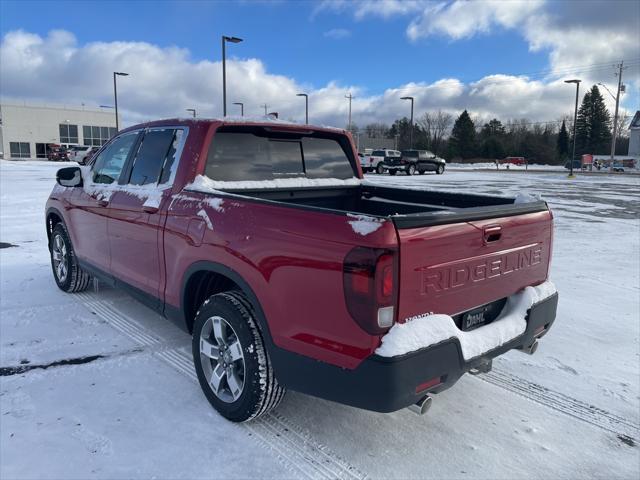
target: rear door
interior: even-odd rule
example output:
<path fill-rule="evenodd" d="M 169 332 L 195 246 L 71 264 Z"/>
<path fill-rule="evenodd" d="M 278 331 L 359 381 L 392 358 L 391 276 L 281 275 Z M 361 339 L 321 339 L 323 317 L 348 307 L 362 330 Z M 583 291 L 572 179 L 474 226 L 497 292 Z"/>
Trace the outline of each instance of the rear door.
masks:
<path fill-rule="evenodd" d="M 546 280 L 550 261 L 552 237 L 552 218 L 549 210 L 493 219 L 398 230 L 400 245 L 400 273 L 399 320 L 432 312 L 455 315 L 511 295 L 530 285 L 535 285 Z"/>
<path fill-rule="evenodd" d="M 107 220 L 109 213 L 110 190 L 118 181 L 127 159 L 136 143 L 137 133 L 124 133 L 108 144 L 98 156 L 85 178 L 83 188 L 75 189 L 69 201 L 74 205 L 69 212 L 71 233 L 75 251 L 78 257 L 105 272 L 109 271 L 110 258 L 109 243 L 107 233 Z"/>
<path fill-rule="evenodd" d="M 166 218 L 161 207 L 171 192 L 175 170 L 185 137 L 186 127 L 162 127 L 146 129 L 136 151 L 130 158 L 118 186 L 110 201 L 109 217 L 107 226 L 111 253 L 110 269 L 114 277 L 157 299 L 161 297 L 164 280 L 161 251 L 162 229 Z"/>

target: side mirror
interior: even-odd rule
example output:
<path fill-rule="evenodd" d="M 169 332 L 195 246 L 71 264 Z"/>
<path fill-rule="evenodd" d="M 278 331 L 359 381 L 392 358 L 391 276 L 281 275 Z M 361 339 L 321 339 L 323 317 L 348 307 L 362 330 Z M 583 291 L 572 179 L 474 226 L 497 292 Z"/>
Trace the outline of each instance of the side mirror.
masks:
<path fill-rule="evenodd" d="M 82 176 L 81 169 L 75 166 L 73 167 L 68 167 L 58 170 L 56 177 L 57 183 L 64 187 L 78 187 L 82 186 Z"/>

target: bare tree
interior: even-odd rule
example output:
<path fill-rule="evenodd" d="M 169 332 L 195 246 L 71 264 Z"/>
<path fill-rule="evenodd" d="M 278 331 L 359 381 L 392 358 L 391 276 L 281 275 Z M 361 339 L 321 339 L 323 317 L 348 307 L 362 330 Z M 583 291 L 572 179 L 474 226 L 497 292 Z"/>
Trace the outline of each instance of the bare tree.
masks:
<path fill-rule="evenodd" d="M 417 119 L 416 123 L 424 130 L 429 148 L 436 154 L 441 153 L 444 138 L 449 134 L 454 120 L 451 114 L 439 110 L 436 112 L 426 112 Z"/>
<path fill-rule="evenodd" d="M 372 123 L 365 126 L 365 132 L 368 138 L 387 138 L 389 134 L 389 125 L 382 123 Z"/>
<path fill-rule="evenodd" d="M 631 120 L 632 116 L 629 111 L 620 109 L 617 120 L 617 130 L 616 128 L 618 138 L 625 137 L 629 136 L 629 132 L 628 127 Z"/>

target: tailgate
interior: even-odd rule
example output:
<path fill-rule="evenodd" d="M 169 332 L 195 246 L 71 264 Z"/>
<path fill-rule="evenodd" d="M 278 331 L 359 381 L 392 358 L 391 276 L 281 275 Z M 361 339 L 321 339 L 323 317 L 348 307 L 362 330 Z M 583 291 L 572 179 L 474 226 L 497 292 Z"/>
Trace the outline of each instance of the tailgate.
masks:
<path fill-rule="evenodd" d="M 552 245 L 552 216 L 549 210 L 499 218 L 412 228 L 398 228 L 400 247 L 400 286 L 398 320 L 402 322 L 410 317 L 432 312 L 454 315 L 514 294 L 525 287 L 543 282 L 547 277 Z"/>

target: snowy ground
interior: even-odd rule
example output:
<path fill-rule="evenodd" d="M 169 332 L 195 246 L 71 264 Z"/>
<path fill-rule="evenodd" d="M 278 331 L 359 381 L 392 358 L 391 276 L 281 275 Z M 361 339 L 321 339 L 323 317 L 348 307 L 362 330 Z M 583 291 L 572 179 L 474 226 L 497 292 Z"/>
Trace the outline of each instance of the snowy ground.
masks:
<path fill-rule="evenodd" d="M 349 478 L 638 478 L 640 471 L 640 178 L 617 176 L 579 177 L 571 182 L 561 173 L 448 172 L 441 176 L 367 176 L 370 181 L 409 187 L 510 195 L 522 192 L 541 194 L 552 205 L 557 223 L 552 276 L 561 294 L 558 320 L 534 357 L 512 352 L 495 362 L 492 373 L 478 377 L 465 376 L 455 387 L 437 396 L 429 413 L 421 418 L 406 410 L 383 416 L 289 392 L 279 410 L 259 421 L 244 425 L 229 424 L 210 408 L 195 381 L 190 358 L 188 337 L 125 294 L 105 288 L 73 296 L 58 291 L 51 277 L 42 210 L 60 163 L 0 161 L 0 240 L 16 246 L 0 249 L 0 478 Z M 80 358 L 87 363 L 51 366 L 15 374 L 15 367 L 29 367 Z"/>

